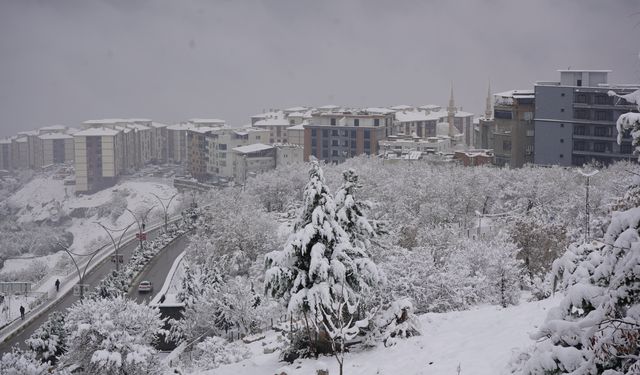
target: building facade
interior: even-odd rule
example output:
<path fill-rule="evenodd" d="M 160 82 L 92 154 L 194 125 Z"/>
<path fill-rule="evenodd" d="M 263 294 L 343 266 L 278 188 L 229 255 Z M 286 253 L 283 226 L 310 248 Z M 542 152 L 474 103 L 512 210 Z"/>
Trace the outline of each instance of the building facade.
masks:
<path fill-rule="evenodd" d="M 494 99 L 492 127 L 490 136 L 491 142 L 486 148 L 494 149 L 495 159 L 494 163 L 499 166 L 508 166 L 512 168 L 519 168 L 534 161 L 534 126 L 535 94 L 533 90 L 513 90 L 495 94 Z M 483 133 L 480 138 L 487 137 Z"/>
<path fill-rule="evenodd" d="M 591 161 L 607 165 L 618 160 L 634 160 L 630 134 L 625 134 L 620 145 L 617 144 L 616 120 L 621 114 L 636 110 L 635 106 L 623 100 L 609 96 L 607 91 L 612 90 L 619 94 L 626 94 L 638 89 L 638 86 L 628 85 L 615 86 L 608 83 L 609 70 L 560 70 L 560 82 L 538 82 L 535 86 L 536 105 L 535 110 L 535 154 L 534 159 L 536 164 L 547 165 L 580 166 Z"/>
<path fill-rule="evenodd" d="M 384 139 L 391 134 L 394 118 L 393 113 L 382 114 L 369 112 L 365 110 L 329 110 L 314 113 L 308 125 L 304 125 L 304 160 L 308 161 L 311 156 L 332 163 L 342 163 L 348 158 L 363 154 L 376 155 L 379 150 L 379 141 Z"/>
<path fill-rule="evenodd" d="M 74 144 L 76 183 L 76 193 L 80 193 L 93 192 L 115 184 L 124 167 L 123 148 L 123 132 L 118 130 L 107 128 L 90 128 L 74 133 Z"/>

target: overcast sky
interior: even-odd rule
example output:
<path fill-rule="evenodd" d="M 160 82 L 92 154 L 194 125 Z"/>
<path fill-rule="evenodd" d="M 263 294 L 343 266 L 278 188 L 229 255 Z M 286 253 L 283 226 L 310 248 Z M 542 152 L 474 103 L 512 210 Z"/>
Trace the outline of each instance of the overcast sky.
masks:
<path fill-rule="evenodd" d="M 635 0 L 550 0 L 404 1 L 360 0 L 182 1 L 76 0 L 37 1 L 0 0 L 0 137 L 53 124 L 76 126 L 88 118 L 145 117 L 169 124 L 193 117 L 225 118 L 232 127 L 249 123 L 249 116 L 269 108 L 282 108 L 299 105 L 385 106 L 399 104 L 446 104 L 452 80 L 457 104 L 467 111 L 482 114 L 489 78 L 494 92 L 531 88 L 536 80 L 558 80 L 557 68 L 612 69 L 610 83 L 640 83 L 640 2 Z"/>

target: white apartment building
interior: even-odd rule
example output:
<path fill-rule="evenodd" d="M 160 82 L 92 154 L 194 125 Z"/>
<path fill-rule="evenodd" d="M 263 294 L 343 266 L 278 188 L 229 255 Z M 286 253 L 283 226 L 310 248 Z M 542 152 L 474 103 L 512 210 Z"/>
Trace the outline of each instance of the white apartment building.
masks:
<path fill-rule="evenodd" d="M 232 149 L 253 144 L 268 142 L 270 135 L 269 130 L 249 127 L 243 128 L 223 128 L 213 132 L 207 137 L 209 154 L 208 163 L 208 172 L 210 175 L 228 178 L 233 178 L 235 174 L 232 157 Z"/>
<path fill-rule="evenodd" d="M 395 153 L 399 156 L 408 154 L 412 152 L 419 152 L 429 154 L 442 154 L 452 152 L 452 144 L 450 136 L 437 136 L 422 138 L 416 136 L 398 135 L 391 135 L 386 140 L 380 141 L 380 147 L 383 154 Z"/>
<path fill-rule="evenodd" d="M 290 165 L 304 162 L 304 150 L 303 145 L 293 144 L 275 144 L 276 152 L 276 159 L 275 166 L 277 167 Z"/>

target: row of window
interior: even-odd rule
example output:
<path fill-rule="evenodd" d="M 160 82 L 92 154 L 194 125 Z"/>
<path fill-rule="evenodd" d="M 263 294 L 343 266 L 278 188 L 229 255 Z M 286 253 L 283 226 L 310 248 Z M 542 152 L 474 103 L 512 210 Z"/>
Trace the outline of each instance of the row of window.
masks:
<path fill-rule="evenodd" d="M 343 129 L 339 130 L 337 129 L 333 129 L 330 131 L 327 129 L 322 129 L 322 137 L 329 137 L 329 133 L 333 137 L 345 137 L 349 136 L 351 138 L 356 138 L 356 130 L 349 130 Z M 364 139 L 369 139 L 372 132 L 368 129 L 364 129 Z M 311 129 L 311 134 L 312 138 L 317 136 L 317 129 Z"/>
<path fill-rule="evenodd" d="M 581 140 L 575 140 L 573 144 L 573 150 L 578 151 L 587 151 L 596 152 L 609 153 L 613 151 L 613 143 L 609 142 L 588 142 Z M 633 146 L 629 143 L 621 143 L 619 152 L 623 154 L 631 154 L 633 150 Z"/>

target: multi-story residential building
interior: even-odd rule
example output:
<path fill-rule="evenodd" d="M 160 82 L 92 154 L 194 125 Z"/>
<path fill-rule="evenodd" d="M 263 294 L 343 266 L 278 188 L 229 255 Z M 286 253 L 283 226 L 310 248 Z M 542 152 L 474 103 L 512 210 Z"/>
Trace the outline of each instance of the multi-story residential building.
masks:
<path fill-rule="evenodd" d="M 12 147 L 12 143 L 11 139 L 0 139 L 0 169 L 5 170 L 13 170 Z"/>
<path fill-rule="evenodd" d="M 12 160 L 14 169 L 29 169 L 29 147 L 28 140 L 27 136 L 18 135 L 18 136 L 12 139 Z"/>
<path fill-rule="evenodd" d="M 288 143 L 291 144 L 304 146 L 304 126 L 310 124 L 306 120 L 301 123 L 287 128 L 287 135 Z"/>
<path fill-rule="evenodd" d="M 150 126 L 152 134 L 151 139 L 151 161 L 155 163 L 163 163 L 167 162 L 168 158 L 168 137 L 167 124 L 156 122 L 152 122 Z"/>
<path fill-rule="evenodd" d="M 338 110 L 332 106 L 319 107 L 319 112 L 314 112 L 308 125 L 304 125 L 304 160 L 308 161 L 311 155 L 326 162 L 339 163 L 351 157 L 363 154 L 374 155 L 378 153 L 379 147 L 378 142 L 391 134 L 394 118 L 392 113 L 383 114 L 379 113 L 372 113 L 365 110 L 352 110 L 346 109 Z"/>
<path fill-rule="evenodd" d="M 233 172 L 232 177 L 236 183 L 244 184 L 248 177 L 252 177 L 259 173 L 274 169 L 276 166 L 276 147 L 258 143 L 237 147 L 231 149 L 229 161 L 232 165 Z"/>
<path fill-rule="evenodd" d="M 112 185 L 116 183 L 118 177 L 124 168 L 124 156 L 123 131 L 105 127 L 91 127 L 74 133 L 76 185 L 76 193 L 93 192 Z"/>
<path fill-rule="evenodd" d="M 233 162 L 231 153 L 233 149 L 238 147 L 267 142 L 269 138 L 270 134 L 269 130 L 249 127 L 243 128 L 220 128 L 212 133 L 207 137 L 208 147 L 208 173 L 213 176 L 231 178 L 235 175 Z"/>
<path fill-rule="evenodd" d="M 290 165 L 298 163 L 302 163 L 304 160 L 304 150 L 302 145 L 294 144 L 275 144 L 276 150 L 276 161 L 275 166 L 277 167 Z"/>
<path fill-rule="evenodd" d="M 415 136 L 409 136 L 402 134 L 400 135 L 391 135 L 385 140 L 379 142 L 381 152 L 385 154 L 394 153 L 399 156 L 399 155 L 408 154 L 412 152 L 419 152 L 427 154 L 442 154 L 452 152 L 452 144 L 450 136 L 437 136 L 422 138 Z"/>
<path fill-rule="evenodd" d="M 42 147 L 42 165 L 45 166 L 64 163 L 70 163 L 74 161 L 74 151 L 75 145 L 73 136 L 65 133 L 54 132 L 52 133 L 42 134 L 38 136 Z"/>
<path fill-rule="evenodd" d="M 495 158 L 494 163 L 499 166 L 508 166 L 514 168 L 518 168 L 528 163 L 534 163 L 534 128 L 535 94 L 533 90 L 513 90 L 496 94 L 494 98 L 493 119 L 489 121 L 485 120 L 480 123 L 493 125 L 489 130 L 489 134 L 480 134 L 481 139 L 491 140 L 486 147 L 494 150 Z"/>
<path fill-rule="evenodd" d="M 264 118 L 257 121 L 253 124 L 253 127 L 264 129 L 269 131 L 269 137 L 268 142 L 269 144 L 280 143 L 289 143 L 287 129 L 295 124 L 295 119 L 289 120 L 284 112 L 277 112 L 275 113 L 270 113 Z"/>
<path fill-rule="evenodd" d="M 195 125 L 188 123 L 182 123 L 180 124 L 170 125 L 166 127 L 167 161 L 178 164 L 185 163 L 188 161 L 189 156 L 188 152 L 189 144 L 187 140 L 187 134 L 190 129 L 196 129 Z"/>
<path fill-rule="evenodd" d="M 209 144 L 207 139 L 216 128 L 203 126 L 187 130 L 187 139 L 189 150 L 189 156 L 188 169 L 190 174 L 199 181 L 205 181 L 209 179 L 210 175 L 208 169 Z"/>
<path fill-rule="evenodd" d="M 221 119 L 209 119 L 194 118 L 187 121 L 197 127 L 205 127 L 214 128 L 225 127 L 226 125 L 226 121 Z"/>
<path fill-rule="evenodd" d="M 626 134 L 619 146 L 616 141 L 617 133 L 615 124 L 618 117 L 623 113 L 636 110 L 635 106 L 623 100 L 609 96 L 607 91 L 612 90 L 620 94 L 626 94 L 638 89 L 639 85 L 625 85 L 613 86 L 608 84 L 609 70 L 560 70 L 560 82 L 537 82 L 535 86 L 535 95 L 536 103 L 534 119 L 535 123 L 535 135 L 534 160 L 536 164 L 549 165 L 579 166 L 592 161 L 608 164 L 617 160 L 632 159 L 633 148 L 630 135 Z"/>

